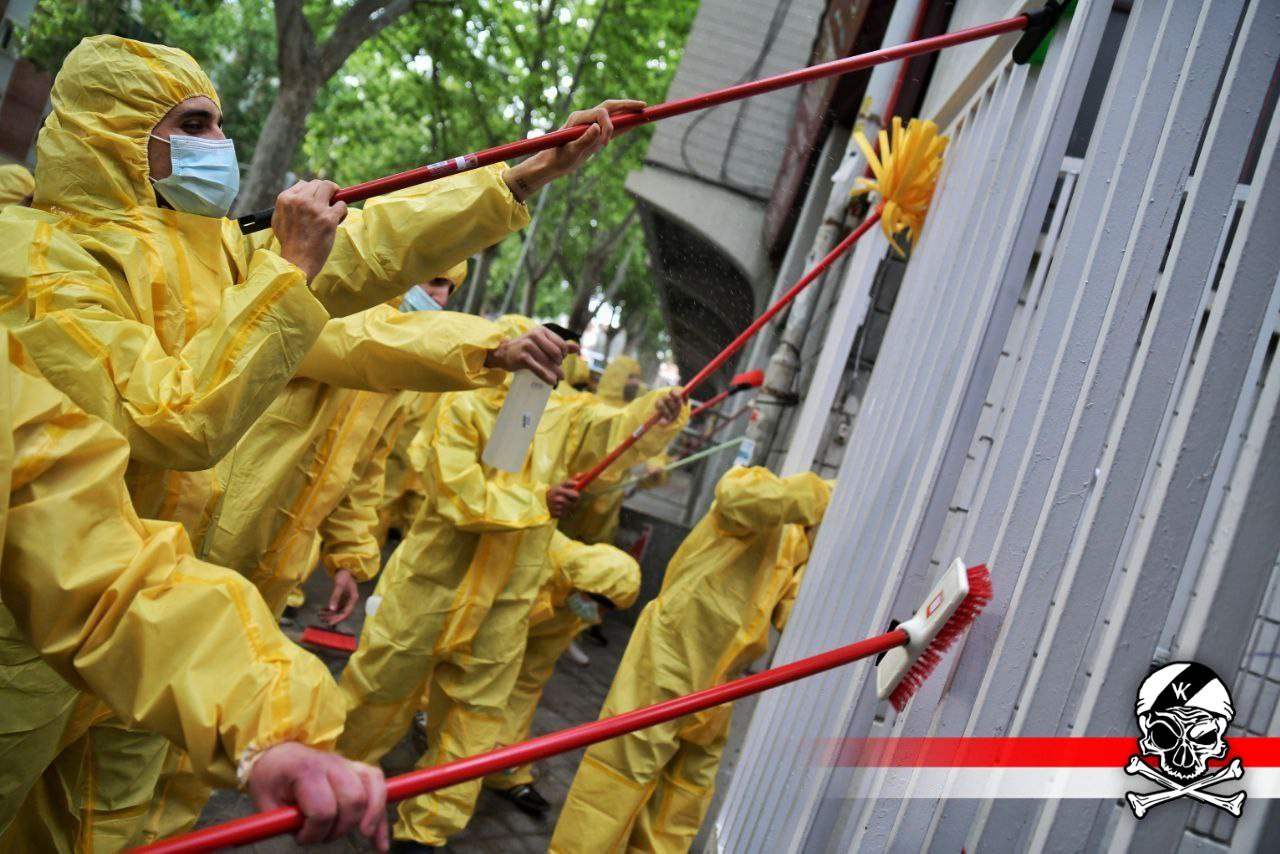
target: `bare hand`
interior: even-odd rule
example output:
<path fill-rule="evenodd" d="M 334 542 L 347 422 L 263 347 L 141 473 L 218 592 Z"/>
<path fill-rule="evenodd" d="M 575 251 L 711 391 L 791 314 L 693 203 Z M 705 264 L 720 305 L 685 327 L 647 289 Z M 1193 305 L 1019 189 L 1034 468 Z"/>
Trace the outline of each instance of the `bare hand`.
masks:
<path fill-rule="evenodd" d="M 338 755 L 313 749 L 296 742 L 285 742 L 267 749 L 257 760 L 249 773 L 248 790 L 256 810 L 268 810 L 284 806 L 296 806 L 304 815 L 304 823 L 294 839 L 304 845 L 337 839 L 358 827 L 360 834 L 371 840 L 378 852 L 389 851 L 389 834 L 386 813 L 386 784 L 381 770 L 372 766 L 350 761 Z"/>
<path fill-rule="evenodd" d="M 299 181 L 278 196 L 272 220 L 273 231 L 280 245 L 280 255 L 300 268 L 306 274 L 308 283 L 318 274 L 326 261 L 334 243 L 337 226 L 345 219 L 347 207 L 344 202 L 331 203 L 332 197 L 340 189 L 337 184 L 325 180 Z"/>
<path fill-rule="evenodd" d="M 660 423 L 671 424 L 678 420 L 685 405 L 684 399 L 679 391 L 674 391 L 660 398 L 656 405 L 660 416 Z"/>
<path fill-rule="evenodd" d="M 548 509 L 552 518 L 563 518 L 572 512 L 576 507 L 581 497 L 581 493 L 575 489 L 573 481 L 567 481 L 551 488 L 547 492 L 546 497 Z"/>
<path fill-rule="evenodd" d="M 326 625 L 333 626 L 348 618 L 359 601 L 359 592 L 356 580 L 348 570 L 343 569 L 337 571 L 333 577 L 333 588 L 327 606 L 319 611 L 319 617 Z"/>
<path fill-rule="evenodd" d="M 563 127 L 590 124 L 590 128 L 578 138 L 557 148 L 537 153 L 504 173 L 503 177 L 517 200 L 523 201 L 550 181 L 568 174 L 579 168 L 613 139 L 616 133 L 612 118 L 614 114 L 639 111 L 647 105 L 643 101 L 627 99 L 611 99 L 603 102 L 595 108 L 573 112 Z"/>
<path fill-rule="evenodd" d="M 575 342 L 567 342 L 558 335 L 544 327 L 538 327 L 525 334 L 504 342 L 487 354 L 485 367 L 504 369 L 511 372 L 522 369 L 531 370 L 540 379 L 549 385 L 554 386 L 565 377 L 560 365 L 567 354 L 580 352 Z"/>

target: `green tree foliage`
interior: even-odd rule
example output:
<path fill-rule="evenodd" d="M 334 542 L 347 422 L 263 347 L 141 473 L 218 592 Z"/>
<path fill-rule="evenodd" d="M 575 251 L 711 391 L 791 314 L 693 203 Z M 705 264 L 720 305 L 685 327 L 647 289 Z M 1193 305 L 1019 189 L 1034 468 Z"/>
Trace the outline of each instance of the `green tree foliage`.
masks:
<path fill-rule="evenodd" d="M 553 129 L 562 123 L 570 109 L 588 107 L 610 97 L 631 97 L 656 102 L 666 97 L 698 0 L 464 0 L 458 3 L 424 2 L 358 48 L 321 91 L 306 123 L 306 136 L 293 161 L 293 171 L 302 177 L 323 176 L 345 185 Z M 498 310 L 510 285 L 515 287 L 510 307 L 519 310 L 527 289 L 537 316 L 568 315 L 576 299 L 594 307 L 607 291 L 641 353 L 651 354 L 666 345 L 639 222 L 624 187 L 625 175 L 641 166 L 650 130 L 642 129 L 617 141 L 573 180 L 552 185 L 518 281 L 514 275 L 524 236 L 503 242 L 492 262 L 484 308 Z M 111 31 L 163 41 L 190 51 L 208 71 L 222 97 L 228 133 L 235 138 L 242 161 L 249 162 L 278 87 L 274 6 L 271 0 L 185 0 L 181 2 L 42 0 L 23 49 L 52 71 L 83 34 Z M 323 41 L 350 2 L 307 0 L 303 9 L 317 39 Z M 615 275 L 627 256 L 623 277 Z"/>

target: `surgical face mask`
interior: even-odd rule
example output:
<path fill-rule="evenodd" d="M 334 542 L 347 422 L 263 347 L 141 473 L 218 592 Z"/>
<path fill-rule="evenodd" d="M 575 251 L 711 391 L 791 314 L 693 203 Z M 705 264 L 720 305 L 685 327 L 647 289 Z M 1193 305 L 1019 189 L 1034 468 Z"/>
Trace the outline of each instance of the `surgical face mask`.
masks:
<path fill-rule="evenodd" d="M 173 134 L 167 141 L 152 133 L 152 138 L 170 144 L 172 172 L 169 176 L 159 179 L 151 179 L 153 184 L 168 203 L 176 210 L 208 217 L 219 218 L 226 216 L 239 191 L 239 169 L 233 141 L 229 139 L 215 140 L 178 134 Z"/>
<path fill-rule="evenodd" d="M 432 297 L 420 288 L 415 286 L 411 288 L 406 293 L 400 306 L 400 312 L 410 312 L 423 310 L 436 311 L 442 310 L 442 306 Z"/>
<path fill-rule="evenodd" d="M 601 621 L 599 605 L 588 597 L 575 590 L 567 599 L 567 604 L 571 612 L 580 619 L 590 623 L 597 623 Z"/>

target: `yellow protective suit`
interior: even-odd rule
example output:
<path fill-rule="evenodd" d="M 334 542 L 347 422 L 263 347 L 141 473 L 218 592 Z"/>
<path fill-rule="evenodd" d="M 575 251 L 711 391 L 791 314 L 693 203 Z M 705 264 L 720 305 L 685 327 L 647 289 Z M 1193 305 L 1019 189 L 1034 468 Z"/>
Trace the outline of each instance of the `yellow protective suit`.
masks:
<path fill-rule="evenodd" d="M 88 416 L 42 378 L 11 334 L 5 332 L 0 350 L 0 596 L 0 802 L 0 849 L 17 851 L 118 850 L 128 841 L 96 821 L 116 809 L 111 787 L 116 770 L 98 765 L 79 734 L 109 709 L 134 725 L 158 732 L 188 750 L 204 779 L 222 786 L 235 786 L 238 766 L 249 754 L 290 739 L 320 748 L 332 747 L 341 724 L 337 689 L 323 664 L 282 636 L 259 596 L 239 574 L 196 560 L 180 525 L 139 520 L 131 506 L 122 481 L 130 449 L 124 439 L 101 420 Z M 61 807 L 54 836 L 34 812 L 14 818 L 33 786 L 32 802 Z"/>
<path fill-rule="evenodd" d="M 380 546 L 385 545 L 389 529 L 395 528 L 403 536 L 415 516 L 425 496 L 421 477 L 410 461 L 409 450 L 411 444 L 438 399 L 437 395 L 416 395 L 407 398 L 389 429 L 395 433 L 391 438 L 393 444 L 385 465 L 385 478 L 375 531 L 375 537 Z"/>
<path fill-rule="evenodd" d="M 225 492 L 205 539 L 203 557 L 241 572 L 254 583 L 277 618 L 290 601 L 315 564 L 318 549 L 330 574 L 343 567 L 363 582 L 378 573 L 380 552 L 373 534 L 381 491 L 381 467 L 387 455 L 386 436 L 407 395 L 436 397 L 435 390 L 467 388 L 499 381 L 507 374 L 483 367 L 485 356 L 504 339 L 496 325 L 477 317 L 446 312 L 401 313 L 384 305 L 328 323 L 294 379 L 216 469 Z M 170 751 L 142 832 L 135 842 L 143 843 L 191 829 L 210 793 L 175 749 Z M 419 390 L 396 395 L 336 388 L 302 373 L 364 388 L 392 387 L 396 383 Z M 357 477 L 377 467 L 379 474 Z"/>
<path fill-rule="evenodd" d="M 0 211 L 11 205 L 24 203 L 32 194 L 35 186 L 34 178 L 28 170 L 20 164 L 13 163 L 0 165 Z"/>
<path fill-rule="evenodd" d="M 0 314 L 18 333 L 47 377 L 86 410 L 108 421 L 128 437 L 132 451 L 129 486 L 141 514 L 183 521 L 196 538 L 220 487 L 210 470 L 278 395 L 322 330 L 329 314 L 345 315 L 379 304 L 503 238 L 529 218 L 504 185 L 499 167 L 477 170 L 371 201 L 340 225 L 331 256 L 309 289 L 301 271 L 281 257 L 270 231 L 245 239 L 234 223 L 160 208 L 147 177 L 146 144 L 153 126 L 177 103 L 195 95 L 217 96 L 194 60 L 180 51 L 108 36 L 88 38 L 69 54 L 53 88 L 53 109 L 38 140 L 37 188 L 32 208 L 8 208 L 0 218 Z"/>
<path fill-rule="evenodd" d="M 409 445 L 437 399 L 434 395 L 411 395 L 405 397 L 399 412 L 388 427 L 391 446 L 385 462 L 385 480 L 382 486 L 374 534 L 380 549 L 385 543 L 388 531 L 394 527 L 403 535 L 415 516 L 423 496 L 421 479 L 410 463 L 408 455 Z M 467 277 L 468 265 L 465 261 L 444 275 L 451 283 L 450 294 L 455 293 Z"/>
<path fill-rule="evenodd" d="M 527 644 L 515 686 L 507 702 L 507 715 L 498 744 L 504 747 L 530 738 L 534 715 L 545 685 L 552 675 L 557 661 L 579 633 L 590 625 L 570 610 L 566 600 L 576 591 L 604 596 L 618 609 L 630 608 L 638 596 L 641 580 L 640 567 L 634 559 L 619 549 L 605 544 L 587 545 L 575 542 L 558 531 L 554 534 L 548 554 L 548 577 L 539 593 L 530 617 Z M 496 789 L 507 789 L 534 782 L 531 763 L 488 776 L 484 786 Z"/>
<path fill-rule="evenodd" d="M 488 386 L 503 381 L 506 372 L 484 368 L 485 355 L 505 338 L 496 325 L 477 317 L 449 312 L 401 312 L 384 305 L 330 322 L 299 368 L 299 373 L 216 469 L 226 494 L 218 507 L 208 510 L 213 517 L 202 556 L 245 573 L 256 584 L 273 610 L 283 610 L 285 597 L 310 567 L 307 561 L 318 527 L 339 504 L 358 466 L 365 464 L 364 449 L 387 430 L 404 399 L 400 395 L 372 394 L 401 388 L 430 393 Z"/>
<path fill-rule="evenodd" d="M 332 315 L 346 315 L 382 302 L 504 237 L 529 218 L 493 167 L 371 201 L 340 226 L 328 261 L 309 286 L 302 271 L 282 258 L 270 231 L 246 240 L 234 223 L 160 208 L 147 176 L 147 141 L 154 126 L 173 106 L 195 95 L 217 96 L 195 61 L 181 51 L 109 36 L 88 38 L 69 54 L 52 90 L 52 110 L 39 137 L 35 196 L 31 208 L 8 207 L 0 216 L 0 319 L 14 329 L 47 379 L 89 413 L 100 417 L 126 436 L 132 457 L 126 480 L 136 508 L 146 517 L 181 521 L 199 544 L 222 489 L 213 467 L 282 391 Z M 90 739 L 96 765 L 112 770 L 94 781 L 99 798 L 119 805 L 120 822 L 136 820 L 138 792 L 149 791 L 164 744 L 107 722 Z M 113 821 L 99 815 L 94 828 L 105 829 Z"/>
<path fill-rule="evenodd" d="M 669 564 L 659 596 L 644 607 L 603 707 L 602 718 L 731 681 L 766 650 L 770 620 L 780 629 L 789 614 L 809 552 L 809 535 L 822 519 L 832 487 L 810 472 L 782 479 L 763 468 L 736 468 L 727 473 L 717 486 L 715 503 L 678 549 Z M 686 852 L 696 835 L 713 792 L 715 775 L 728 730 L 732 706 L 727 705 L 591 746 L 579 767 L 550 844 L 551 852 Z"/>
<path fill-rule="evenodd" d="M 621 509 L 625 496 L 624 490 L 611 488 L 627 476 L 628 467 L 619 462 L 614 464 L 589 487 L 574 512 L 559 523 L 560 530 L 572 539 L 588 544 L 601 543 L 613 544 L 620 522 Z M 607 365 L 599 381 L 596 393 L 602 402 L 614 406 L 626 406 L 624 390 L 628 378 L 640 372 L 640 364 L 630 356 L 618 355 Z M 662 449 L 652 457 L 662 456 Z"/>
<path fill-rule="evenodd" d="M 578 354 L 569 354 L 564 359 L 561 366 L 565 378 L 562 385 L 577 391 L 588 391 L 591 377 L 590 369 Z"/>
<path fill-rule="evenodd" d="M 489 749 L 497 742 L 523 654 L 530 610 L 543 578 L 543 567 L 554 526 L 546 507 L 546 490 L 591 465 L 652 412 L 658 397 L 646 397 L 621 410 L 594 404 L 571 406 L 552 399 L 543 418 L 522 472 L 510 473 L 487 468 L 479 460 L 505 397 L 505 388 L 443 395 L 427 428 L 430 433 L 423 473 L 428 496 L 409 533 L 384 570 L 377 589 L 382 605 L 365 623 L 359 647 L 343 673 L 341 683 L 348 700 L 348 721 L 338 748 L 347 756 L 376 760 L 402 737 L 425 689 L 431 689 L 428 713 L 430 750 L 420 764 L 430 765 Z M 396 836 L 437 845 L 466 825 L 481 784 L 477 781 L 402 803 Z M 636 446 L 639 454 L 649 455 L 683 425 L 681 421 L 655 430 Z M 525 319 L 505 318 L 499 323 L 523 331 L 533 324 Z"/>

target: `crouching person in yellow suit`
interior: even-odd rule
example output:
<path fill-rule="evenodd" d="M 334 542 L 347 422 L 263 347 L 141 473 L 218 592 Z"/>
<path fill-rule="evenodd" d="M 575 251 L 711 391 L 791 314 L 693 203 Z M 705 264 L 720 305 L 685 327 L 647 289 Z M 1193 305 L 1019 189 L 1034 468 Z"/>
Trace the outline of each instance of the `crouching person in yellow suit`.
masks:
<path fill-rule="evenodd" d="M 57 813 L 57 836 L 30 811 L 18 814 L 24 802 L 51 808 L 63 798 L 49 787 L 84 778 L 91 793 L 97 776 L 110 773 L 79 748 L 78 737 L 94 719 L 111 711 L 134 726 L 162 734 L 188 750 L 198 774 L 214 785 L 245 785 L 261 810 L 293 802 L 309 816 L 298 841 L 323 841 L 357 827 L 386 850 L 385 789 L 380 771 L 329 754 L 341 726 L 340 695 L 323 664 L 284 638 L 252 584 L 235 572 L 197 560 L 181 525 L 138 519 L 123 484 L 129 448 L 124 438 L 103 422 L 86 414 L 43 379 L 11 334 L 0 331 L 0 611 L 0 683 L 25 689 L 6 692 L 0 725 L 0 850 L 61 851 L 64 839 L 74 840 L 76 850 L 91 850 L 90 839 L 116 851 L 128 840 L 92 835 L 75 814 Z M 51 778 L 43 773 L 55 763 L 64 772 Z"/>
<path fill-rule="evenodd" d="M 811 538 L 825 511 L 832 488 L 811 472 L 782 479 L 763 468 L 736 468 L 727 473 L 717 486 L 715 502 L 671 559 L 660 594 L 642 612 L 602 710 L 602 716 L 611 716 L 733 680 L 766 650 L 770 621 L 781 630 L 789 615 L 809 553 Z M 729 729 L 732 705 L 726 705 L 589 747 L 576 774 L 549 848 L 553 852 L 686 852 L 693 843 L 713 794 L 715 776 Z"/>
<path fill-rule="evenodd" d="M 554 534 L 548 556 L 549 572 L 531 614 L 526 649 L 515 687 L 507 703 L 507 717 L 499 744 L 505 746 L 527 740 L 530 736 L 534 715 L 546 684 L 552 675 L 557 661 L 581 631 L 600 622 L 608 610 L 629 608 L 638 596 L 641 578 L 639 565 L 632 557 L 615 547 L 605 544 L 588 545 L 576 542 L 558 531 Z M 534 815 L 543 815 L 551 806 L 535 789 L 532 765 L 526 764 L 485 778 L 485 786 L 512 801 L 519 809 Z"/>
<path fill-rule="evenodd" d="M 621 410 L 594 405 L 566 405 L 554 400 L 547 408 L 521 472 L 496 471 L 480 462 L 507 392 L 502 388 L 444 395 L 425 429 L 432 431 L 422 473 L 428 497 L 405 539 L 384 570 L 377 589 L 382 604 L 365 624 L 358 650 L 341 676 L 349 713 L 339 748 L 344 755 L 373 762 L 400 741 L 421 698 L 429 689 L 428 732 L 430 748 L 419 764 L 424 767 L 485 751 L 497 744 L 523 656 L 530 612 L 543 579 L 545 561 L 555 522 L 578 498 L 567 481 L 571 473 L 589 468 L 658 408 L 668 421 L 636 445 L 636 453 L 648 455 L 663 446 L 688 417 L 679 395 L 656 392 Z M 400 806 L 396 838 L 410 845 L 439 846 L 468 823 L 481 785 L 477 780 L 407 801 Z M 525 332 L 533 325 L 529 319 L 509 315 L 498 322 L 506 330 Z"/>

